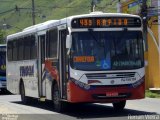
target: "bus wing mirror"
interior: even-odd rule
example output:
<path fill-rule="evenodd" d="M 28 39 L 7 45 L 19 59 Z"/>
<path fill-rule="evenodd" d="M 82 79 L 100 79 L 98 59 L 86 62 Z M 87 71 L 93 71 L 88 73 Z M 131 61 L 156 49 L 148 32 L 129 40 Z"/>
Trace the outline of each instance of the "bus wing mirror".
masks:
<path fill-rule="evenodd" d="M 71 48 L 72 42 L 71 35 L 67 35 L 66 38 L 66 48 L 70 49 Z"/>

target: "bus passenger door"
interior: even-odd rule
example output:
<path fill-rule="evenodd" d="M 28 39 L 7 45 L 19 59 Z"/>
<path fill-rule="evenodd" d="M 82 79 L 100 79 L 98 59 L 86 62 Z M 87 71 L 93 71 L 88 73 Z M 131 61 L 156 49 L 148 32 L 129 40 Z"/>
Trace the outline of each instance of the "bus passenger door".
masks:
<path fill-rule="evenodd" d="M 67 30 L 63 28 L 65 27 L 63 25 L 62 28 L 60 26 L 59 31 L 59 62 L 60 60 L 59 64 L 60 78 L 60 86 L 61 98 L 63 99 L 67 99 L 67 88 L 68 76 L 67 78 L 68 74 L 67 76 L 68 72 L 68 66 L 67 57 L 66 42 L 66 38 Z"/>
<path fill-rule="evenodd" d="M 45 41 L 46 37 L 45 34 L 41 34 L 43 35 L 38 35 L 38 85 L 39 97 L 45 97 L 45 92 L 46 88 L 45 81 L 42 80 L 42 75 L 44 67 L 45 57 Z"/>

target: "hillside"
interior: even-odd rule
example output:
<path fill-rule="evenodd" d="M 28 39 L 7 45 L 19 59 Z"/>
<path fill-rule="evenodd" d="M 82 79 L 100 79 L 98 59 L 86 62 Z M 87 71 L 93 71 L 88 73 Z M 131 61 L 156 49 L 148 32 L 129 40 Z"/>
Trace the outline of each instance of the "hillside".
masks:
<path fill-rule="evenodd" d="M 80 14 L 89 13 L 91 8 L 91 0 L 35 0 L 35 2 L 36 24 L 42 22 L 53 19 L 58 19 L 72 15 Z M 0 27 L 1 29 L 5 29 L 7 35 L 8 34 L 14 33 L 18 31 L 19 31 L 24 28 L 32 25 L 32 8 L 31 10 L 32 4 L 32 0 L 0 0 Z M 96 11 L 111 12 L 116 12 L 116 5 L 118 0 L 96 0 L 99 1 L 99 2 L 96 7 Z M 10 25 L 4 28 L 4 24 Z"/>

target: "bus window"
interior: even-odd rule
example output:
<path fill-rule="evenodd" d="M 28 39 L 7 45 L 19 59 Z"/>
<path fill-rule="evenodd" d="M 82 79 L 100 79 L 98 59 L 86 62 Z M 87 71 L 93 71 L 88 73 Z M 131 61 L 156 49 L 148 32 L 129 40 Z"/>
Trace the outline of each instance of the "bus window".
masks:
<path fill-rule="evenodd" d="M 23 39 L 22 37 L 20 40 L 19 38 L 18 44 L 19 48 L 18 53 L 18 60 L 23 60 L 24 58 L 24 46 L 22 38 Z"/>
<path fill-rule="evenodd" d="M 37 57 L 37 47 L 35 39 L 35 37 L 36 36 L 32 35 L 30 41 L 31 39 L 30 43 L 31 47 L 30 45 L 31 49 L 30 47 L 31 53 L 31 59 L 36 59 Z"/>
<path fill-rule="evenodd" d="M 45 61 L 45 35 L 43 35 L 39 36 L 39 37 L 41 44 L 40 43 L 41 47 L 39 48 L 41 48 L 40 53 L 41 51 L 41 62 L 44 63 Z"/>
<path fill-rule="evenodd" d="M 0 46 L 0 80 L 1 82 L 1 77 L 4 76 L 6 76 L 6 50 L 5 46 Z"/>
<path fill-rule="evenodd" d="M 17 44 L 17 40 L 16 39 L 13 43 L 13 61 L 16 61 L 17 59 L 18 48 Z"/>
<path fill-rule="evenodd" d="M 53 29 L 47 32 L 47 43 L 46 41 L 47 47 L 47 57 L 52 58 L 57 58 L 57 40 L 58 36 L 56 35 L 58 34 L 57 31 L 58 33 L 57 29 Z"/>
<path fill-rule="evenodd" d="M 12 52 L 13 42 L 9 41 L 8 43 L 8 47 L 7 45 L 8 49 L 7 51 L 8 61 L 12 61 Z"/>
<path fill-rule="evenodd" d="M 24 59 L 26 60 L 30 59 L 30 52 L 31 54 L 30 48 L 31 40 L 30 42 L 30 37 L 26 37 L 24 41 Z"/>

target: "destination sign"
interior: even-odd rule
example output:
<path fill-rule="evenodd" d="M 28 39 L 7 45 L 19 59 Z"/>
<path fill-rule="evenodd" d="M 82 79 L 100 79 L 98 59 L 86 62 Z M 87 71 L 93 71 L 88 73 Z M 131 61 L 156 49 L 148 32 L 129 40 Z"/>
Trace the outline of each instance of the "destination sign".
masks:
<path fill-rule="evenodd" d="M 103 28 L 118 27 L 141 27 L 141 20 L 140 18 L 128 17 L 89 17 L 91 18 L 87 17 L 89 18 L 77 18 L 73 19 L 71 24 L 72 26 L 72 28 Z"/>

